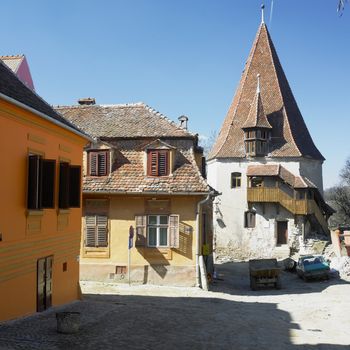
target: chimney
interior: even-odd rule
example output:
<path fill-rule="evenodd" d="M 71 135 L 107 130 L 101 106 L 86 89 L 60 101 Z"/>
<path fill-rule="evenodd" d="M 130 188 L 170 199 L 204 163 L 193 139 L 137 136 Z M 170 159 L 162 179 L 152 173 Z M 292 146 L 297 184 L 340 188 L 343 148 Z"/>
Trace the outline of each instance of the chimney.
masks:
<path fill-rule="evenodd" d="M 82 98 L 78 100 L 78 104 L 83 105 L 95 105 L 96 103 L 95 98 L 91 98 L 89 97 L 87 98 Z"/>
<path fill-rule="evenodd" d="M 180 125 L 179 126 L 184 129 L 187 130 L 188 117 L 184 115 L 182 115 L 177 119 L 180 121 Z"/>

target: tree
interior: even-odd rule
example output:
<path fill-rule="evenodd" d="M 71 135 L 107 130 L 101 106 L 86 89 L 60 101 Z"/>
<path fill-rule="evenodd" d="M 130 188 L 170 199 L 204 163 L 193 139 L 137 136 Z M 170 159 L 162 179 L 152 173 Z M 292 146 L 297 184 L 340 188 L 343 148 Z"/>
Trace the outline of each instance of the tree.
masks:
<path fill-rule="evenodd" d="M 344 167 L 341 171 L 340 176 L 342 180 L 340 184 L 329 189 L 325 193 L 325 197 L 328 204 L 334 208 L 336 212 L 330 219 L 330 226 L 336 226 L 343 225 L 350 226 L 350 157 L 346 162 Z"/>

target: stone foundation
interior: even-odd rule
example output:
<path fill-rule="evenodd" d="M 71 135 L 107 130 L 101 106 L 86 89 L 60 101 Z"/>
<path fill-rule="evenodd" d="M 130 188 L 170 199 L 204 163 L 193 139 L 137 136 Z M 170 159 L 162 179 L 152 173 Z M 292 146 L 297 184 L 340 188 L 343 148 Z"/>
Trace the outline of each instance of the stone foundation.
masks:
<path fill-rule="evenodd" d="M 195 266 L 181 266 L 159 265 L 132 265 L 130 273 L 131 284 L 144 284 L 165 285 L 191 287 L 195 286 L 196 279 L 195 278 Z M 111 283 L 111 282 L 122 283 L 128 283 L 128 274 L 127 267 L 125 267 L 124 271 L 120 271 L 114 264 L 80 264 L 80 280 L 85 281 L 95 281 Z"/>

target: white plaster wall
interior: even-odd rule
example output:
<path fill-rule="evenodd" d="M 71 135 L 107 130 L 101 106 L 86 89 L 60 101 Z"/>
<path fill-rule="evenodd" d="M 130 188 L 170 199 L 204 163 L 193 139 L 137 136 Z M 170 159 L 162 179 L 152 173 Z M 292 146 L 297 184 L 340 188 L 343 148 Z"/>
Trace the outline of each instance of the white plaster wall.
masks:
<path fill-rule="evenodd" d="M 263 257 L 267 257 L 271 255 L 276 245 L 276 221 L 281 220 L 288 220 L 288 231 L 290 237 L 301 234 L 301 230 L 300 225 L 294 226 L 294 216 L 289 212 L 280 206 L 277 214 L 275 204 L 265 204 L 265 214 L 262 213 L 262 204 L 255 207 L 257 211 L 256 220 L 256 225 L 254 229 L 244 228 L 244 212 L 248 210 L 247 195 L 247 178 L 246 174 L 248 165 L 269 164 L 280 164 L 295 175 L 300 175 L 300 170 L 303 169 L 303 175 L 308 177 L 312 182 L 322 183 L 322 163 L 313 161 L 299 159 L 289 160 L 281 159 L 279 162 L 274 159 L 265 158 L 245 159 L 229 159 L 215 159 L 208 162 L 208 183 L 218 191 L 222 193 L 214 202 L 214 216 L 213 214 L 214 226 L 215 246 L 217 252 L 226 252 L 236 258 Z M 240 172 L 242 176 L 241 188 L 231 188 L 231 172 Z M 313 165 L 308 169 L 309 163 Z"/>

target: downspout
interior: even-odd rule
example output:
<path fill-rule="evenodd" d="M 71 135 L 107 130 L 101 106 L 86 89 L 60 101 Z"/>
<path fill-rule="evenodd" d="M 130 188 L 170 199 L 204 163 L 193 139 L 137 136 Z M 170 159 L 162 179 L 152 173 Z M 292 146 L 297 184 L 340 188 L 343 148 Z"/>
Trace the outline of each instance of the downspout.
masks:
<path fill-rule="evenodd" d="M 197 203 L 196 222 L 196 287 L 200 287 L 200 276 L 199 265 L 200 245 L 200 210 L 202 205 L 210 200 L 214 193 L 210 192 L 205 199 L 202 200 Z"/>

